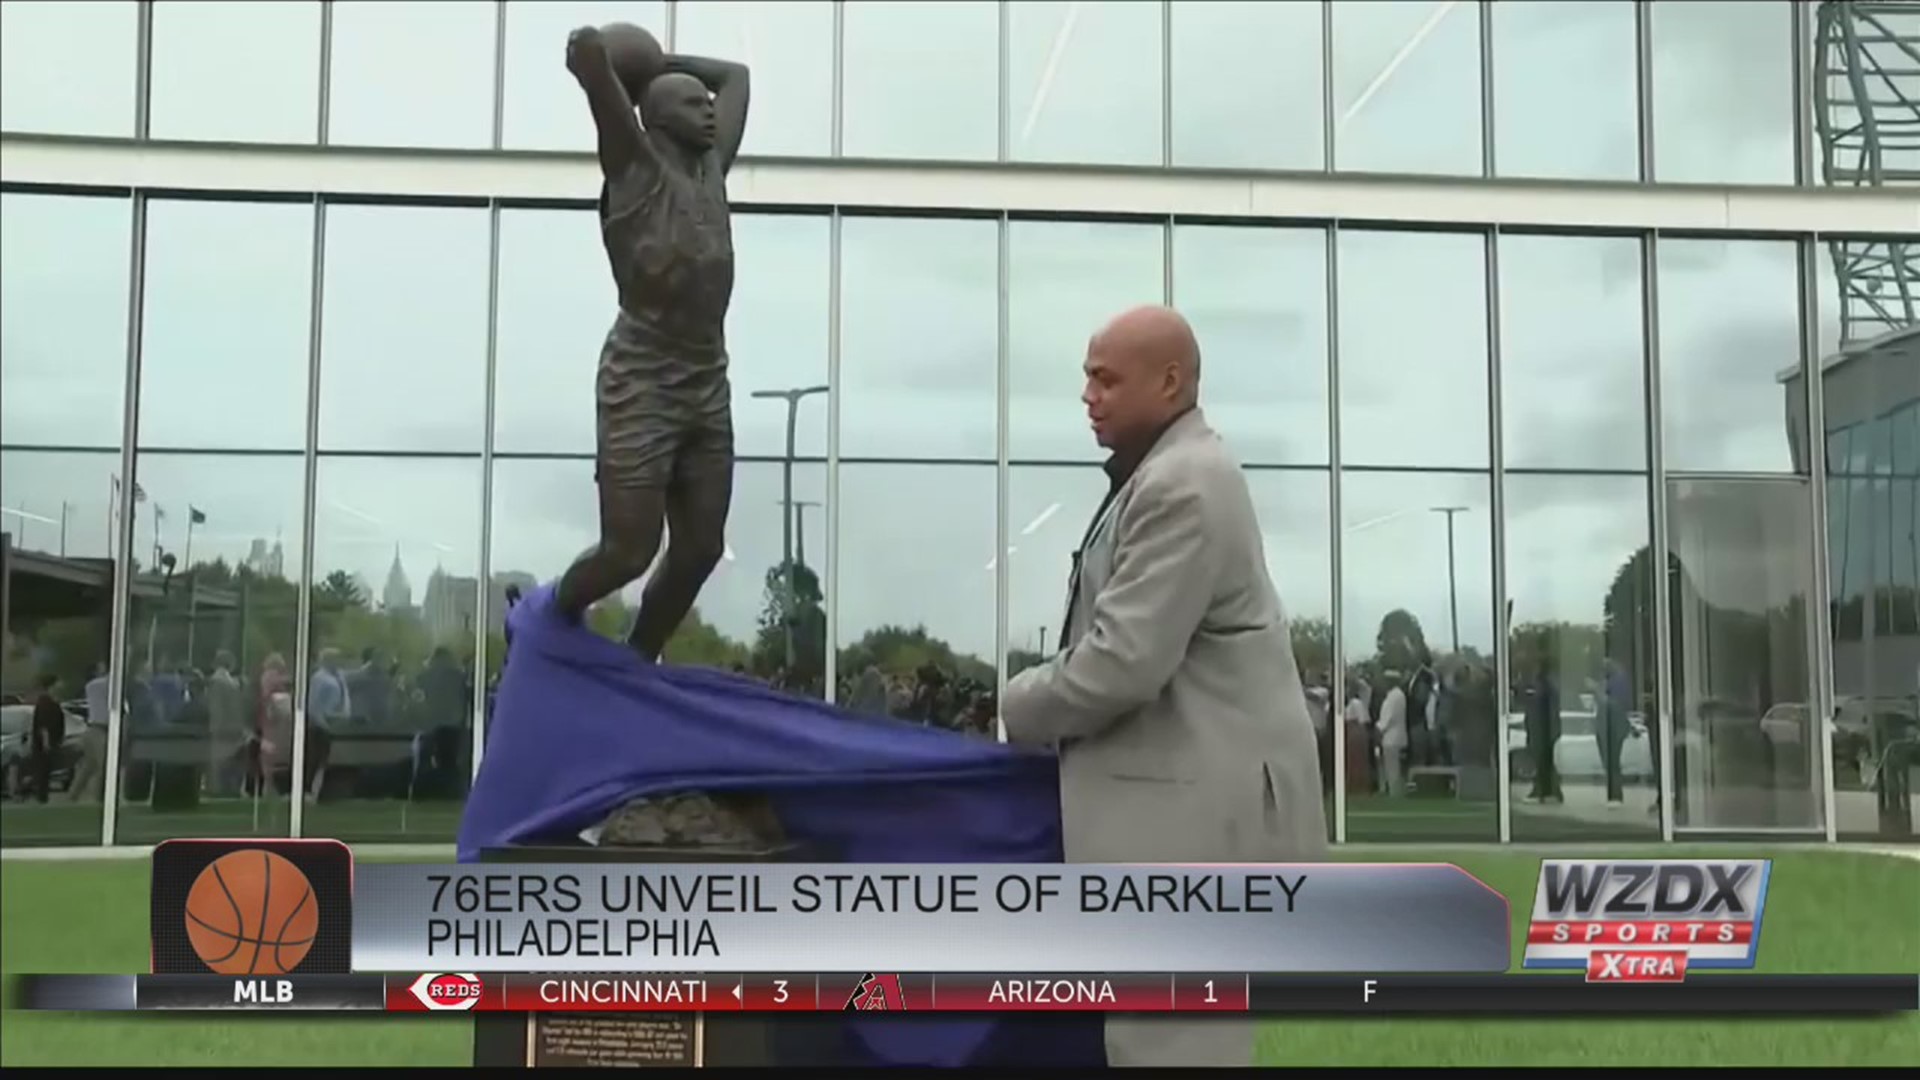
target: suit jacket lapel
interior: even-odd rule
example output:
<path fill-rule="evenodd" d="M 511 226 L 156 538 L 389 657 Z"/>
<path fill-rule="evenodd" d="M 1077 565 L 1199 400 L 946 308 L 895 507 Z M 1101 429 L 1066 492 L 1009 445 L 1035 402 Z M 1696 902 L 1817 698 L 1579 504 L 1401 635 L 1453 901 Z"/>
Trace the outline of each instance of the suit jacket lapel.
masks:
<path fill-rule="evenodd" d="M 1090 523 L 1080 545 L 1073 553 L 1064 614 L 1059 637 L 1058 650 L 1065 650 L 1072 642 L 1087 556 L 1096 543 L 1101 542 L 1110 530 L 1119 505 L 1121 492 L 1126 488 L 1124 483 L 1111 489 Z"/>
<path fill-rule="evenodd" d="M 1057 648 L 1063 652 L 1073 641 L 1072 632 L 1080 598 L 1086 559 L 1095 544 L 1103 541 L 1113 527 L 1122 495 L 1148 459 L 1195 427 L 1205 428 L 1204 414 L 1196 406 L 1173 419 L 1135 463 L 1117 475 L 1109 466 L 1110 488 L 1072 557 L 1066 602 Z"/>

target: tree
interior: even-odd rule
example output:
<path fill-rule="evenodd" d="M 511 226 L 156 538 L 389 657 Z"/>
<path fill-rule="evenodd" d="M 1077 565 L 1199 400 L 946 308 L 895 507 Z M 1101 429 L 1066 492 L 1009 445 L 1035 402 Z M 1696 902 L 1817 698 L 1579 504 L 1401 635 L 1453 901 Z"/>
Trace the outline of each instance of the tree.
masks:
<path fill-rule="evenodd" d="M 1520 623 L 1514 626 L 1509 633 L 1509 669 L 1516 683 L 1533 680 L 1543 665 L 1562 679 L 1562 692 L 1573 692 L 1588 679 L 1597 679 L 1601 674 L 1606 642 L 1603 628 L 1592 624 L 1549 621 Z"/>
<path fill-rule="evenodd" d="M 730 638 L 705 621 L 695 607 L 686 616 L 664 649 L 664 659 L 671 663 L 729 669 L 737 665 L 744 666 L 750 659 L 750 652 L 745 645 Z"/>
<path fill-rule="evenodd" d="M 1290 626 L 1291 647 L 1297 667 L 1310 682 L 1324 673 L 1331 673 L 1334 662 L 1334 639 L 1331 621 L 1325 618 L 1314 617 L 1294 620 Z"/>
<path fill-rule="evenodd" d="M 316 608 L 338 611 L 353 608 L 366 608 L 368 599 L 349 573 L 343 570 L 335 570 L 326 575 L 324 579 L 316 583 L 313 590 L 313 600 Z"/>
<path fill-rule="evenodd" d="M 1383 617 L 1376 638 L 1377 661 L 1383 670 L 1397 670 L 1404 676 L 1432 658 L 1419 619 L 1404 609 L 1394 609 Z"/>
<path fill-rule="evenodd" d="M 971 654 L 959 653 L 947 642 L 929 634 L 924 626 L 904 627 L 893 625 L 884 625 L 867 631 L 859 640 L 839 653 L 840 671 L 856 674 L 871 665 L 888 674 L 909 675 L 928 665 L 938 667 L 956 678 L 968 678 L 991 685 L 997 675 L 992 664 Z"/>
<path fill-rule="evenodd" d="M 1010 678 L 1032 667 L 1037 666 L 1046 660 L 1043 655 L 1034 651 L 1016 648 L 1009 650 L 1007 661 L 1007 673 Z"/>
<path fill-rule="evenodd" d="M 788 589 L 785 563 L 770 567 L 765 576 L 765 599 L 752 652 L 752 670 L 764 675 L 784 670 L 793 683 L 808 687 L 823 679 L 826 642 L 826 622 L 823 606 L 824 597 L 816 573 L 804 564 L 793 564 L 792 589 Z"/>

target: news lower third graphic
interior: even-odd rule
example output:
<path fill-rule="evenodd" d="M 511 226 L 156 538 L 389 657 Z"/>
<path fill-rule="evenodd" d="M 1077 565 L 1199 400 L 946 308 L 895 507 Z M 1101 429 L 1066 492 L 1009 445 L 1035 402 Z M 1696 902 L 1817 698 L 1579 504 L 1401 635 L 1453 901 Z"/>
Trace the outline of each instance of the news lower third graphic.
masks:
<path fill-rule="evenodd" d="M 152 856 L 151 907 L 151 966 L 155 975 L 210 975 L 251 977 L 343 975 L 353 970 L 352 859 L 348 847 L 334 840 L 194 840 L 171 840 L 156 846 Z M 269 983 L 249 982 L 255 993 L 272 993 Z"/>
<path fill-rule="evenodd" d="M 8 997 L 18 1008 L 47 1011 L 500 1013 L 645 1014 L 812 1012 L 980 1013 L 1055 1012 L 1405 1015 L 1481 1015 L 1508 1018 L 1586 1015 L 1878 1015 L 1920 1011 L 1920 976 L 1710 974 L 1676 982 L 1612 984 L 1556 975 L 1300 975 L 1245 973 L 904 973 L 876 978 L 872 973 L 655 975 L 565 973 L 514 975 L 456 973 L 256 976 L 176 975 L 32 975 L 15 977 Z M 868 1004 L 878 987 L 886 1002 Z"/>
<path fill-rule="evenodd" d="M 1503 972 L 1512 962 L 1512 925 L 1508 899 L 1456 867 L 1444 864 L 1135 866 L 1127 865 L 822 864 L 570 863 L 455 865 L 370 864 L 357 867 L 353 965 L 361 971 L 513 973 L 532 971 L 710 972 L 714 970 L 922 972 L 964 970 L 1148 971 L 1245 969 L 1330 972 Z"/>
<path fill-rule="evenodd" d="M 1542 861 L 1523 957 L 1524 969 L 1583 969 L 1591 982 L 1681 982 L 1691 970 L 1751 970 L 1755 966 L 1771 861 L 1767 860 L 1549 860 Z"/>

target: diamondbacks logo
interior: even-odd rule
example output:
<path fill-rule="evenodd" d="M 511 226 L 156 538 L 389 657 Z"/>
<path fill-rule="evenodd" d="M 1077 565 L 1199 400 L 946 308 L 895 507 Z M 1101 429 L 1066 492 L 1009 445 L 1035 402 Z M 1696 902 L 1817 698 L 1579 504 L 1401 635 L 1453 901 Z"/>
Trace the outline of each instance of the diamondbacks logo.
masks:
<path fill-rule="evenodd" d="M 900 976 L 896 973 L 885 974 L 867 973 L 860 981 L 850 995 L 843 1011 L 902 1011 L 906 1007 L 900 984 Z"/>
<path fill-rule="evenodd" d="M 1522 967 L 1584 969 L 1589 982 L 1682 981 L 1688 968 L 1750 969 L 1754 967 L 1770 860 L 1673 860 L 1657 861 L 1545 860 L 1542 864 Z"/>

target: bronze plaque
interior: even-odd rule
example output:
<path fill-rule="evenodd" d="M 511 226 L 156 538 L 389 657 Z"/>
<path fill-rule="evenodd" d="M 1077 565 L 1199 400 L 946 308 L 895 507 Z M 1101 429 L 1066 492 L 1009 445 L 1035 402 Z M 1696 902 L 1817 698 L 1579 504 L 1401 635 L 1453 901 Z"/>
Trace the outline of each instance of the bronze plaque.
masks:
<path fill-rule="evenodd" d="M 526 1067 L 701 1067 L 705 1065 L 703 1016 L 695 1012 L 636 1015 L 531 1013 L 527 1015 Z"/>

